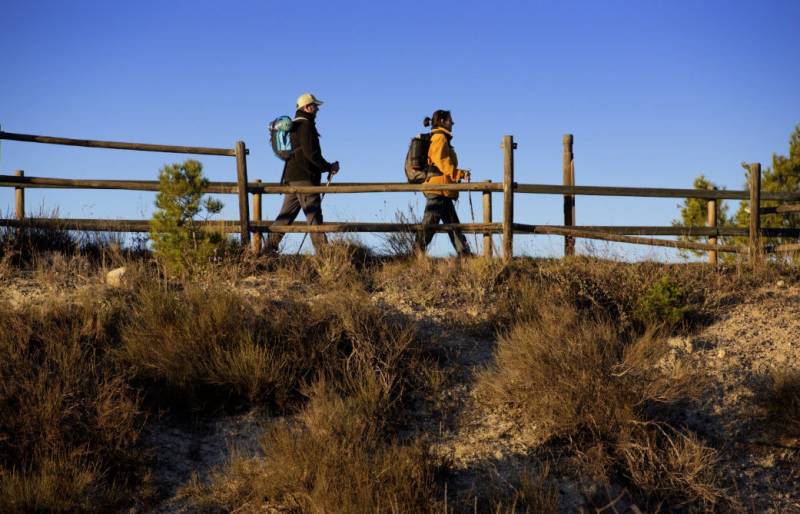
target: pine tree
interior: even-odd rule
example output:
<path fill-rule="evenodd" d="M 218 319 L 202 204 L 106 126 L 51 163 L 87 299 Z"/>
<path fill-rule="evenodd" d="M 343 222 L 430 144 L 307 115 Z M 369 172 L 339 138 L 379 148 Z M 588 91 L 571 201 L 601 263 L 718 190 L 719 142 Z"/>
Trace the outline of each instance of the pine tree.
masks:
<path fill-rule="evenodd" d="M 678 227 L 705 227 L 707 222 L 707 216 L 709 200 L 698 198 L 686 198 L 683 203 L 678 205 L 680 208 L 680 219 L 672 221 L 672 225 Z M 726 226 L 731 224 L 731 220 L 728 216 L 728 205 L 721 199 L 717 201 L 717 226 Z M 701 174 L 694 181 L 692 188 L 706 190 L 717 189 L 716 185 Z M 689 242 L 707 242 L 708 238 L 699 236 L 679 236 L 679 240 Z M 691 255 L 704 255 L 706 251 L 698 250 L 681 250 L 681 254 L 686 256 Z M 718 238 L 718 243 L 723 245 L 722 238 Z"/>
<path fill-rule="evenodd" d="M 800 124 L 798 124 L 789 139 L 789 156 L 773 154 L 772 159 L 772 167 L 763 171 L 761 179 L 761 192 L 800 192 Z M 800 214 L 770 214 L 761 217 L 761 228 L 797 228 L 800 224 Z M 737 225 L 742 226 L 748 226 L 750 219 L 749 201 L 742 201 L 734 218 Z M 782 238 L 776 238 L 771 241 L 776 244 L 795 243 L 796 239 Z M 775 201 L 761 201 L 761 207 L 771 207 L 780 204 Z M 749 170 L 745 165 L 745 190 L 749 187 L 750 174 Z"/>

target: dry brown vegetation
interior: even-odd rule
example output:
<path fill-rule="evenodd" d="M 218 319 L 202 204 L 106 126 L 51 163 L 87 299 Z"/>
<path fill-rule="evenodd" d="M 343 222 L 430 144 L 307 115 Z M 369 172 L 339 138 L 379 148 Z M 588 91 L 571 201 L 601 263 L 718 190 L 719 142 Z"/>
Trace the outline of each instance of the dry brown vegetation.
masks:
<path fill-rule="evenodd" d="M 715 452 L 691 433 L 684 433 L 671 427 L 665 407 L 701 393 L 700 385 L 680 375 L 665 375 L 654 366 L 667 350 L 664 340 L 651 331 L 638 336 L 627 335 L 602 313 L 580 312 L 573 306 L 542 304 L 529 321 L 517 325 L 498 342 L 495 365 L 480 378 L 478 388 L 485 401 L 513 409 L 521 423 L 534 425 L 547 437 L 566 441 L 572 452 L 575 471 L 605 482 L 624 479 L 628 486 L 637 489 L 640 502 L 650 510 L 658 510 L 659 505 L 713 507 L 723 495 L 715 465 Z"/>
<path fill-rule="evenodd" d="M 585 257 L 558 261 L 521 259 L 507 266 L 500 261 L 381 257 L 353 242 L 337 241 L 318 256 L 266 258 L 237 257 L 211 265 L 194 279 L 175 283 L 162 277 L 140 249 L 129 253 L 99 243 L 96 249 L 38 236 L 24 244 L 9 231 L 2 235 L 0 278 L 10 286 L 22 283 L 32 292 L 0 304 L 0 512 L 64 512 L 131 508 L 145 512 L 162 497 L 150 478 L 151 450 L 140 439 L 141 428 L 166 412 L 179 418 L 258 409 L 273 417 L 261 436 L 261 454 L 233 454 L 225 465 L 182 485 L 174 501 L 195 512 L 261 512 L 270 507 L 294 512 L 554 512 L 565 507 L 559 489 L 563 480 L 594 484 L 593 491 L 625 491 L 630 502 L 647 511 L 678 512 L 746 510 L 746 503 L 720 466 L 720 446 L 686 422 L 684 410 L 705 394 L 706 382 L 681 366 L 664 367 L 669 336 L 690 333 L 761 284 L 778 276 L 795 281 L 793 272 L 771 267 L 715 270 L 702 265 L 629 264 Z M 512 476 L 475 474 L 479 485 L 462 492 L 451 460 L 433 450 L 440 434 L 429 427 L 458 423 L 459 410 L 491 409 L 538 434 L 539 444 L 529 447 L 520 469 Z M 796 372 L 775 373 L 762 395 L 768 418 L 787 435 L 798 434 L 798 382 Z M 486 359 L 471 376 L 442 340 L 468 336 L 484 341 Z M 128 267 L 125 286 L 114 290 L 101 284 L 103 273 L 118 263 Z M 476 401 L 453 404 L 448 392 L 466 377 Z M 609 504 L 608 496 L 586 497 L 585 507 Z"/>
<path fill-rule="evenodd" d="M 113 340 L 116 310 L 112 305 L 82 297 L 75 305 L 44 304 L 16 310 L 7 305 L 0 306 L 0 497 L 0 509 L 4 512 L 61 512 L 110 508 L 125 503 L 126 490 L 141 483 L 141 463 L 135 448 L 144 417 L 139 408 L 138 394 L 129 384 L 127 372 L 115 366 L 108 354 L 109 340 Z"/>

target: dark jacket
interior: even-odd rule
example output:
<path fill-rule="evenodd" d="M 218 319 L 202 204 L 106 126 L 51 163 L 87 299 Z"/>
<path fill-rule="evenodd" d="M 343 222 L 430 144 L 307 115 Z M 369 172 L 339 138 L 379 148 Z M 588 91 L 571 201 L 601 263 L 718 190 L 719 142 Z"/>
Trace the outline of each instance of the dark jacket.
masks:
<path fill-rule="evenodd" d="M 295 115 L 296 119 L 293 123 L 290 135 L 292 147 L 294 151 L 293 155 L 288 159 L 285 165 L 283 177 L 283 182 L 300 181 L 310 181 L 316 185 L 321 184 L 321 173 L 330 171 L 332 165 L 322 157 L 319 139 L 319 134 L 316 127 L 314 115 L 298 110 Z"/>

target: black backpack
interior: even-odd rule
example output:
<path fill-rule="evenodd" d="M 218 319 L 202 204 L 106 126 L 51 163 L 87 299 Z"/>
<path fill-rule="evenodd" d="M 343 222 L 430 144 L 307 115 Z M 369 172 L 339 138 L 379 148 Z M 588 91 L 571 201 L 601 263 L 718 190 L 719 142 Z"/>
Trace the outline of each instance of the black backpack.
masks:
<path fill-rule="evenodd" d="M 442 174 L 436 168 L 428 165 L 428 151 L 430 147 L 431 137 L 431 133 L 420 133 L 411 140 L 406 157 L 404 169 L 408 182 L 420 184 L 425 182 L 430 176 Z"/>

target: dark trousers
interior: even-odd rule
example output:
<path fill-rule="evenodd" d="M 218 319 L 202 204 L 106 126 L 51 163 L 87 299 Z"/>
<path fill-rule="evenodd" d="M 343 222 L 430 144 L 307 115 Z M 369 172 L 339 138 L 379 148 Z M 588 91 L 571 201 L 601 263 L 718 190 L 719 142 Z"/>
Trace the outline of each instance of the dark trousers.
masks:
<path fill-rule="evenodd" d="M 321 195 L 317 193 L 312 194 L 304 193 L 289 193 L 284 195 L 284 201 L 280 211 L 272 225 L 273 226 L 291 225 L 302 208 L 308 225 L 321 225 L 323 221 L 323 215 L 321 209 Z M 267 251 L 276 252 L 284 233 L 271 233 L 267 241 Z M 328 242 L 325 233 L 311 233 L 311 240 L 317 252 Z M 318 185 L 308 181 L 291 181 L 287 185 L 300 187 Z"/>
<path fill-rule="evenodd" d="M 426 225 L 431 224 L 437 224 L 441 221 L 446 224 L 456 224 L 460 223 L 459 219 L 454 206 L 453 200 L 443 196 L 435 196 L 433 197 L 428 197 L 427 200 L 422 223 Z M 455 229 L 447 232 L 450 240 L 459 256 L 466 255 L 471 255 L 471 251 L 464 235 L 460 230 Z M 423 232 L 417 235 L 416 242 L 419 249 L 424 251 L 432 240 L 434 232 L 427 230 L 423 230 Z"/>

